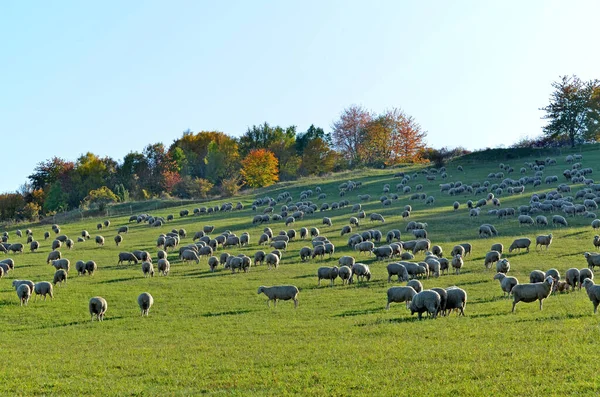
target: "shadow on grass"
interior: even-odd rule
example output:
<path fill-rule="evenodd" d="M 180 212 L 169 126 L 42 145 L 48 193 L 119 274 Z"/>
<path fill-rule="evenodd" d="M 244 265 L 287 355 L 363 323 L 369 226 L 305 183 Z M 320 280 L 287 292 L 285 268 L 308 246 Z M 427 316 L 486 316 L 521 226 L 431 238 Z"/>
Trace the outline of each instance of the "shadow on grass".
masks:
<path fill-rule="evenodd" d="M 124 278 L 120 278 L 102 281 L 101 280 L 100 284 L 108 284 L 126 281 L 135 280 L 140 278 L 138 277 L 128 277 Z"/>
<path fill-rule="evenodd" d="M 551 321 L 562 320 L 573 319 L 577 319 L 585 317 L 590 317 L 592 313 L 569 313 L 562 315 L 553 315 L 546 317 L 541 317 L 522 319 L 516 319 L 513 321 L 517 323 L 528 322 L 536 322 Z M 515 313 L 508 312 L 508 314 L 512 314 L 517 315 L 518 313 L 518 304 Z"/>
<path fill-rule="evenodd" d="M 313 274 L 308 274 L 306 275 L 302 275 L 293 277 L 293 279 L 299 279 L 309 278 L 313 278 L 317 277 Z"/>
<path fill-rule="evenodd" d="M 381 312 L 385 310 L 382 306 L 381 308 L 372 309 L 354 310 L 346 311 L 339 314 L 334 315 L 334 317 L 350 317 L 364 315 L 370 314 L 377 313 Z"/>
<path fill-rule="evenodd" d="M 248 313 L 252 312 L 253 311 L 245 309 L 243 310 L 237 310 L 221 312 L 211 312 L 205 313 L 200 316 L 204 317 L 215 317 L 219 316 L 236 315 Z"/>
<path fill-rule="evenodd" d="M 579 231 L 581 232 L 576 232 L 564 235 L 563 238 L 576 236 L 584 234 L 588 234 L 587 233 L 586 231 Z"/>

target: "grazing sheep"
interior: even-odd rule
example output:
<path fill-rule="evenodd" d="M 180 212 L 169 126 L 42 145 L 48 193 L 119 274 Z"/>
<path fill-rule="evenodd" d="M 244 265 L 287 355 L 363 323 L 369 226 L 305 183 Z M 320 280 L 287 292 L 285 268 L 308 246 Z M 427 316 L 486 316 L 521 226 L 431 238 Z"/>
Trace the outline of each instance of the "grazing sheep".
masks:
<path fill-rule="evenodd" d="M 338 276 L 339 272 L 339 270 L 337 266 L 332 266 L 334 267 L 322 267 L 318 268 L 317 274 L 318 280 L 318 286 L 322 285 L 321 284 L 321 280 L 323 279 L 330 280 L 330 286 L 333 286 L 335 280 Z"/>
<path fill-rule="evenodd" d="M 436 257 L 441 258 L 443 254 L 443 252 L 442 247 L 438 245 L 435 245 L 431 247 L 431 251 L 433 255 L 438 256 Z"/>
<path fill-rule="evenodd" d="M 555 280 L 550 276 L 545 278 L 543 282 L 539 282 L 526 284 L 518 284 L 512 288 L 513 299 L 512 312 L 514 312 L 516 304 L 522 301 L 528 303 L 530 303 L 539 300 L 540 304 L 540 311 L 543 307 L 543 300 L 550 295 Z"/>
<path fill-rule="evenodd" d="M 455 271 L 455 274 L 458 275 L 460 274 L 460 269 L 463 267 L 464 263 L 464 262 L 461 255 L 459 254 L 457 254 L 452 258 L 451 265 Z"/>
<path fill-rule="evenodd" d="M 391 282 L 392 277 L 393 275 L 397 275 L 399 283 L 401 281 L 407 281 L 409 280 L 409 276 L 408 272 L 406 268 L 403 264 L 397 263 L 389 263 L 386 268 L 388 273 L 388 283 Z"/>
<path fill-rule="evenodd" d="M 373 248 L 372 251 L 375 255 L 377 260 L 381 260 L 387 259 L 392 257 L 393 252 L 392 248 L 388 245 L 384 245 L 384 246 Z"/>
<path fill-rule="evenodd" d="M 117 247 L 118 247 L 121 242 L 123 241 L 123 237 L 120 235 L 116 235 L 114 238 L 115 243 Z"/>
<path fill-rule="evenodd" d="M 105 314 L 107 310 L 107 303 L 105 299 L 101 297 L 97 296 L 90 299 L 89 304 L 89 312 L 91 316 L 91 321 L 93 321 L 95 316 L 99 321 L 103 321 Z"/>
<path fill-rule="evenodd" d="M 277 269 L 280 263 L 280 257 L 274 253 L 270 253 L 265 256 L 265 262 L 270 270 L 272 266 Z"/>
<path fill-rule="evenodd" d="M 53 250 L 57 250 L 57 249 L 61 248 L 62 244 L 61 241 L 55 239 L 52 243 L 51 245 L 51 249 Z"/>
<path fill-rule="evenodd" d="M 548 221 L 546 217 L 542 215 L 538 215 L 536 218 L 536 224 L 539 226 L 548 226 Z"/>
<path fill-rule="evenodd" d="M 56 268 L 54 269 L 62 269 L 69 273 L 70 269 L 70 261 L 67 259 L 63 259 L 60 259 L 52 261 L 52 266 Z"/>
<path fill-rule="evenodd" d="M 372 222 L 377 221 L 381 221 L 379 222 L 385 223 L 385 220 L 383 216 L 377 213 L 373 213 L 371 214 L 370 215 L 370 221 Z"/>
<path fill-rule="evenodd" d="M 346 234 L 352 233 L 352 227 L 348 225 L 346 225 L 342 227 L 341 231 L 341 235 L 342 237 L 345 233 Z"/>
<path fill-rule="evenodd" d="M 549 246 L 552 242 L 552 233 L 551 233 L 547 235 L 541 235 L 536 237 L 536 250 L 539 245 L 541 249 L 541 247 L 546 246 L 546 251 L 549 247 Z"/>
<path fill-rule="evenodd" d="M 488 270 L 491 266 L 491 265 L 500 260 L 501 254 L 497 251 L 489 251 L 486 255 L 484 261 L 484 265 Z"/>
<path fill-rule="evenodd" d="M 219 258 L 216 257 L 216 256 L 212 256 L 208 258 L 208 264 L 211 272 L 214 272 L 218 266 L 219 264 Z"/>
<path fill-rule="evenodd" d="M 426 312 L 430 315 L 435 319 L 437 315 L 441 305 L 441 299 L 440 295 L 436 292 L 431 290 L 424 290 L 414 295 L 409 306 L 412 316 L 415 312 L 418 313 L 418 319 L 422 320 L 422 313 Z"/>
<path fill-rule="evenodd" d="M 339 268 L 338 272 L 338 276 L 342 279 L 343 285 L 344 285 L 348 284 L 350 279 L 352 275 L 352 271 L 350 267 L 344 265 Z"/>
<path fill-rule="evenodd" d="M 184 263 L 191 261 L 195 261 L 197 265 L 198 263 L 199 265 L 199 259 L 198 255 L 195 251 L 191 250 L 184 250 L 181 254 L 181 258 L 183 263 Z"/>
<path fill-rule="evenodd" d="M 568 286 L 570 286 L 572 290 L 575 290 L 575 288 L 580 282 L 580 273 L 579 269 L 575 268 L 571 268 L 566 271 L 565 278 L 565 280 Z"/>
<path fill-rule="evenodd" d="M 536 283 L 543 282 L 546 276 L 545 277 L 545 273 L 539 270 L 535 270 L 530 273 L 530 283 Z"/>
<path fill-rule="evenodd" d="M 593 239 L 593 244 L 596 249 L 598 249 L 600 246 L 600 237 L 599 235 L 595 235 Z"/>
<path fill-rule="evenodd" d="M 457 255 L 465 256 L 465 248 L 461 245 L 458 245 L 454 246 L 450 254 L 453 257 Z"/>
<path fill-rule="evenodd" d="M 584 280 L 588 278 L 592 280 L 594 279 L 594 275 L 592 271 L 588 268 L 582 268 L 581 270 L 580 268 L 579 286 L 579 290 L 581 290 L 582 284 Z"/>
<path fill-rule="evenodd" d="M 322 220 L 322 224 L 328 226 L 332 226 L 332 222 L 330 218 L 328 217 L 324 217 Z"/>
<path fill-rule="evenodd" d="M 142 267 L 142 271 L 144 275 L 145 278 L 149 276 L 152 277 L 154 276 L 154 268 L 152 263 L 150 262 L 143 262 L 141 266 Z"/>
<path fill-rule="evenodd" d="M 159 273 L 163 275 L 163 276 L 167 276 L 170 271 L 170 262 L 166 259 L 161 259 L 157 261 L 157 266 Z"/>
<path fill-rule="evenodd" d="M 528 238 L 518 238 L 520 239 L 515 239 L 512 243 L 509 248 L 509 252 L 511 252 L 516 249 L 517 249 L 520 253 L 521 249 L 526 249 L 526 252 L 529 252 L 529 248 L 532 241 Z"/>
<path fill-rule="evenodd" d="M 430 240 L 426 239 L 421 239 L 423 240 L 417 240 L 415 245 L 411 253 L 416 254 L 422 251 L 424 252 L 429 250 L 431 246 L 431 244 Z"/>
<path fill-rule="evenodd" d="M 587 278 L 583 281 L 582 285 L 585 289 L 591 302 L 593 303 L 594 307 L 594 314 L 598 313 L 597 312 L 597 308 L 600 303 L 600 285 L 595 285 L 592 279 Z"/>
<path fill-rule="evenodd" d="M 504 258 L 502 259 L 500 259 L 496 264 L 496 271 L 499 273 L 507 274 L 510 270 L 510 264 L 508 260 L 509 259 Z"/>
<path fill-rule="evenodd" d="M 490 251 L 496 251 L 500 253 L 501 255 L 503 252 L 503 248 L 504 250 L 503 244 L 499 243 L 495 243 L 497 244 L 492 244 Z"/>
<path fill-rule="evenodd" d="M 568 224 L 566 220 L 563 216 L 558 215 L 554 215 L 552 218 L 552 223 L 554 227 L 563 226 L 568 226 Z"/>
<path fill-rule="evenodd" d="M 462 246 L 464 249 L 464 255 L 461 256 L 465 257 L 472 253 L 472 245 L 469 243 L 461 243 L 460 246 Z"/>
<path fill-rule="evenodd" d="M 85 262 L 81 260 L 80 260 L 76 262 L 75 266 L 75 270 L 76 270 L 78 275 L 84 275 L 86 271 L 85 266 Z"/>
<path fill-rule="evenodd" d="M 519 226 L 524 225 L 534 225 L 534 221 L 533 218 L 527 215 L 520 215 L 518 218 Z"/>
<path fill-rule="evenodd" d="M 361 263 L 355 263 L 352 267 L 352 275 L 349 280 L 349 284 L 354 282 L 354 276 L 356 275 L 359 282 L 364 281 L 365 277 L 370 282 L 371 274 L 369 266 Z"/>
<path fill-rule="evenodd" d="M 498 273 L 494 276 L 493 280 L 499 280 L 501 288 L 503 292 L 503 296 L 510 296 L 511 294 L 512 289 L 518 284 L 518 280 L 514 277 L 508 276 L 507 277 L 505 273 Z"/>
<path fill-rule="evenodd" d="M 144 292 L 138 296 L 137 301 L 141 311 L 141 316 L 148 316 L 149 312 L 150 309 L 154 302 L 152 295 L 146 292 Z"/>
<path fill-rule="evenodd" d="M 133 253 L 127 252 L 120 252 L 118 256 L 118 265 L 122 264 L 125 260 L 126 261 L 130 264 L 132 263 L 137 264 L 138 263 L 138 259 Z"/>
<path fill-rule="evenodd" d="M 423 289 L 423 287 L 420 281 L 418 280 L 410 280 L 407 284 L 407 286 L 413 288 L 417 293 L 422 291 Z"/>
<path fill-rule="evenodd" d="M 62 256 L 60 251 L 52 251 L 48 254 L 46 263 L 51 263 L 51 261 L 59 259 L 61 259 Z"/>
<path fill-rule="evenodd" d="M 413 262 L 409 262 L 403 261 L 399 263 L 406 267 L 406 269 L 410 277 L 414 277 L 423 276 L 427 278 L 429 277 L 429 271 L 428 267 L 422 266 L 419 264 Z"/>
<path fill-rule="evenodd" d="M 388 289 L 387 294 L 387 301 L 386 310 L 389 310 L 390 307 L 390 303 L 394 302 L 397 303 L 406 302 L 406 308 L 408 309 L 411 302 L 413 298 L 417 293 L 412 287 L 408 286 L 400 286 L 398 287 L 392 287 Z"/>
<path fill-rule="evenodd" d="M 66 284 L 68 276 L 67 272 L 63 269 L 58 269 L 55 273 L 53 279 L 53 284 L 56 285 L 57 283 L 61 283 L 63 282 Z"/>
<path fill-rule="evenodd" d="M 117 233 L 119 234 L 124 233 L 128 233 L 129 229 L 129 227 L 127 226 L 122 226 L 118 228 Z"/>
<path fill-rule="evenodd" d="M 25 284 L 21 284 L 16 288 L 16 292 L 20 302 L 21 306 L 26 305 L 27 305 L 28 302 L 30 298 L 32 290 L 31 289 L 29 285 Z"/>
<path fill-rule="evenodd" d="M 278 300 L 293 300 L 295 308 L 299 307 L 298 306 L 298 297 L 299 291 L 297 287 L 292 285 L 284 285 L 280 286 L 271 286 L 273 287 L 260 286 L 257 293 L 259 294 L 264 293 L 268 297 L 267 304 L 270 308 L 270 302 L 273 301 L 275 308 Z"/>
<path fill-rule="evenodd" d="M 52 300 L 53 298 L 53 287 L 51 283 L 46 281 L 43 281 L 35 283 L 33 290 L 35 293 L 34 303 L 37 299 L 37 295 L 42 295 L 45 301 L 47 297 L 48 294 Z"/>
<path fill-rule="evenodd" d="M 30 242 L 30 251 L 32 252 L 36 252 L 37 249 L 39 249 L 39 244 L 36 240 Z"/>
<path fill-rule="evenodd" d="M 88 275 L 93 276 L 95 272 L 97 269 L 97 265 L 95 261 L 90 260 L 85 263 L 85 271 L 86 271 Z"/>
<path fill-rule="evenodd" d="M 467 301 L 467 296 L 466 291 L 460 288 L 454 286 L 452 287 L 446 288 L 447 297 L 446 300 L 446 305 L 445 310 L 448 315 L 452 310 L 456 309 L 459 315 L 465 316 L 464 311 Z"/>
<path fill-rule="evenodd" d="M 50 237 L 50 233 L 46 231 L 44 234 L 44 239 L 46 240 Z"/>
<path fill-rule="evenodd" d="M 98 245 L 104 246 L 105 240 L 103 236 L 96 236 L 95 239 L 95 243 Z"/>
<path fill-rule="evenodd" d="M 585 251 L 584 256 L 588 264 L 588 268 L 592 269 L 593 270 L 595 266 L 600 266 L 600 254 L 593 254 Z"/>

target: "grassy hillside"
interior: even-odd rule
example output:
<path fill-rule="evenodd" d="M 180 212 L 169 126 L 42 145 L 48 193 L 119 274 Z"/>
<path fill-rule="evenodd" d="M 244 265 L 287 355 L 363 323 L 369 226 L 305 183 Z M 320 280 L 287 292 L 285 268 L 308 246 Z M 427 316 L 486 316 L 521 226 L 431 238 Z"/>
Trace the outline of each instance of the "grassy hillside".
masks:
<path fill-rule="evenodd" d="M 500 220 L 486 214 L 489 206 L 484 207 L 480 218 L 470 218 L 464 202 L 480 199 L 481 195 L 451 197 L 439 192 L 439 184 L 448 181 L 483 182 L 490 172 L 500 172 L 496 157 L 489 161 L 463 159 L 447 166 L 448 180 L 427 181 L 422 173 L 410 185 L 422 184 L 424 193 L 435 196 L 435 205 L 427 206 L 404 193 L 385 209 L 379 201 L 384 184 L 390 184 L 393 192 L 400 179 L 392 177 L 397 170 L 367 170 L 283 184 L 239 198 L 245 210 L 179 218 L 179 210 L 195 208 L 189 205 L 152 211 L 157 216 L 175 215 L 175 219 L 159 229 L 132 223 L 120 248 L 112 243 L 118 227 L 128 224 L 128 216 L 110 218 L 111 227 L 96 232 L 97 219 L 65 224 L 60 231 L 75 240 L 85 228 L 93 238 L 61 253 L 73 264 L 66 286 L 56 286 L 54 300 L 32 302 L 21 308 L 11 283 L 13 279 L 51 280 L 55 270 L 46 261 L 52 239 L 42 239 L 50 225 L 33 226 L 33 234 L 42 246 L 37 253 L 9 254 L 16 262 L 15 269 L 0 280 L 0 332 L 3 336 L 0 382 L 0 395 L 70 394 L 119 395 L 175 395 L 218 394 L 259 395 L 359 395 L 436 394 L 486 395 L 495 394 L 597 394 L 600 390 L 594 353 L 599 324 L 585 291 L 551 295 L 540 312 L 537 304 L 518 303 L 516 313 L 510 313 L 512 300 L 504 299 L 493 270 L 485 271 L 482 260 L 493 242 L 508 246 L 515 237 L 554 233 L 554 241 L 549 250 L 506 254 L 511 264 L 510 274 L 527 283 L 531 270 L 557 268 L 563 275 L 569 267 L 587 267 L 582 252 L 593 251 L 591 219 L 582 217 L 568 218 L 569 228 L 519 227 L 515 216 Z M 227 229 L 237 234 L 249 231 L 252 245 L 241 249 L 226 249 L 231 254 L 245 253 L 252 257 L 261 248 L 256 244 L 265 225 L 253 226 L 251 204 L 255 198 L 288 191 L 296 202 L 303 190 L 320 186 L 328 197 L 322 200 L 311 199 L 318 205 L 340 201 L 337 186 L 348 179 L 362 182 L 361 188 L 344 196 L 353 204 L 359 202 L 357 194 L 371 194 L 370 201 L 361 203 L 366 213 L 379 212 L 386 218 L 385 224 L 363 222 L 358 231 L 401 229 L 404 240 L 414 239 L 404 228 L 409 220 L 427 222 L 430 241 L 442 246 L 447 255 L 456 243 L 471 242 L 474 254 L 466 257 L 463 273 L 421 280 L 425 288 L 459 286 L 469 294 L 465 317 L 452 316 L 419 321 L 399 303 L 386 312 L 386 291 L 392 284 L 387 283 L 386 263 L 350 250 L 339 231 L 352 215 L 351 208 L 312 214 L 290 227 L 317 227 L 337 246 L 332 259 L 299 262 L 298 251 L 311 241 L 292 241 L 277 271 L 262 266 L 252 267 L 249 273 L 233 274 L 221 267 L 212 274 L 204 257 L 199 264 L 183 264 L 170 252 L 171 272 L 167 277 L 144 278 L 139 265 L 117 265 L 117 256 L 120 251 L 147 250 L 156 258 L 156 237 L 173 229 L 186 228 L 188 235 L 181 244 L 191 243 L 194 232 L 206 225 L 215 225 L 214 237 Z M 316 271 L 319 266 L 333 266 L 341 255 L 352 255 L 371 266 L 373 277 L 368 283 L 343 286 L 338 278 L 334 287 L 317 286 Z M 267 308 L 265 295 L 256 295 L 259 285 L 294 284 L 300 289 L 298 310 L 289 302 L 280 302 L 277 308 Z M 515 207 L 528 203 L 531 193 L 553 190 L 557 184 L 534 187 L 527 185 L 524 195 L 500 196 L 502 207 Z M 103 323 L 89 321 L 88 300 L 97 294 L 108 301 L 107 317 Z M 152 293 L 155 302 L 148 317 L 141 318 L 135 298 L 144 291 Z M 95 260 L 99 268 L 94 276 L 77 276 L 73 266 L 79 260 Z M 497 238 L 479 239 L 477 231 L 481 223 L 494 223 L 500 234 Z M 566 168 L 563 151 L 554 166 L 545 168 L 544 176 L 557 175 L 563 183 L 562 171 Z M 600 150 L 584 151 L 583 166 L 599 169 Z M 540 158 L 536 156 L 503 161 L 516 169 L 510 177 L 518 180 L 523 163 Z M 401 211 L 407 203 L 414 208 L 410 219 L 402 220 Z M 288 229 L 281 221 L 267 225 L 276 233 Z M 93 237 L 99 234 L 106 238 L 106 246 L 95 246 Z M 322 216 L 332 217 L 334 227 L 321 226 Z M 17 238 L 11 228 L 9 242 L 25 242 L 25 238 Z M 462 203 L 458 212 L 451 209 L 455 199 Z M 458 164 L 464 165 L 464 172 L 457 171 Z M 402 169 L 412 173 L 419 168 Z"/>

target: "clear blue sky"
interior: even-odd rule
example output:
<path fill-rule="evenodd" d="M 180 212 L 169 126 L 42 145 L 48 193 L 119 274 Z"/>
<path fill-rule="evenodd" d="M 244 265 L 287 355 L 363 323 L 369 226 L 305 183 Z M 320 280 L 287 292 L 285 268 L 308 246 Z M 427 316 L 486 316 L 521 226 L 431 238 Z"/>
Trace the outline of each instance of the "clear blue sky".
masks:
<path fill-rule="evenodd" d="M 470 149 L 509 145 L 521 137 L 539 135 L 543 122 L 538 108 L 547 104 L 552 82 L 564 74 L 576 74 L 585 79 L 600 78 L 600 54 L 597 50 L 600 1 L 360 1 L 61 1 L 33 1 L 7 0 L 0 2 L 0 133 L 2 139 L 0 192 L 18 189 L 37 163 L 55 155 L 71 160 L 88 151 L 120 160 L 126 153 L 156 142 L 169 144 L 185 130 L 219 130 L 239 137 L 249 125 L 263 123 L 298 126 L 300 132 L 313 123 L 329 130 L 332 122 L 349 104 L 360 104 L 376 112 L 400 106 L 428 131 L 428 144 L 434 147 L 462 145 Z"/>

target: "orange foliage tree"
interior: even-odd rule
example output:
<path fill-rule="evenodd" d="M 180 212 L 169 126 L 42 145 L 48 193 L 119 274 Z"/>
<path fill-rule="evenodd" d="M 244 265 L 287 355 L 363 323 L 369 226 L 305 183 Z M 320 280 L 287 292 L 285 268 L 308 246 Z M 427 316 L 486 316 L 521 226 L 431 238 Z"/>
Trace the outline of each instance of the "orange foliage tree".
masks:
<path fill-rule="evenodd" d="M 248 155 L 241 162 L 242 166 L 241 173 L 247 185 L 251 187 L 262 187 L 269 186 L 278 181 L 278 161 L 273 152 L 265 149 L 255 149 L 250 151 Z"/>

